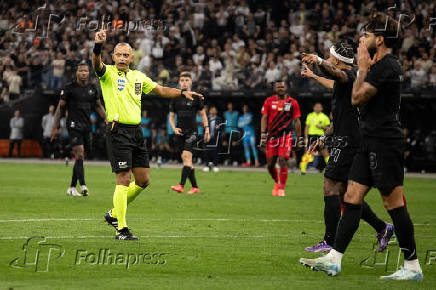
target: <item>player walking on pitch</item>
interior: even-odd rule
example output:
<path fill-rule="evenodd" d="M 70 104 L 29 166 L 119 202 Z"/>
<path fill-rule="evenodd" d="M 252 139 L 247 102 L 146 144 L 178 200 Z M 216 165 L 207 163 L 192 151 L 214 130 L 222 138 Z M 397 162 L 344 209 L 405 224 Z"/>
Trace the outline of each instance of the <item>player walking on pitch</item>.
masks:
<path fill-rule="evenodd" d="M 95 34 L 95 44 L 92 57 L 92 64 L 97 76 L 99 77 L 106 109 L 108 122 L 107 131 L 107 147 L 112 169 L 116 174 L 117 183 L 113 198 L 114 207 L 105 214 L 105 220 L 117 230 L 115 238 L 121 240 L 137 240 L 138 238 L 131 233 L 126 222 L 127 205 L 133 201 L 150 182 L 149 169 L 149 156 L 144 141 L 140 125 L 141 117 L 141 93 L 147 94 L 151 93 L 170 98 L 185 97 L 191 100 L 196 96 L 202 98 L 201 94 L 189 91 L 160 86 L 140 71 L 128 69 L 133 60 L 132 47 L 127 43 L 118 43 L 114 48 L 112 59 L 115 65 L 105 65 L 100 58 L 103 45 L 106 40 L 106 32 L 102 30 Z M 131 183 L 131 175 L 132 171 L 135 180 Z"/>
<path fill-rule="evenodd" d="M 72 149 L 75 159 L 72 178 L 70 186 L 67 191 L 67 195 L 78 196 L 87 196 L 89 192 L 85 182 L 84 168 L 85 148 L 91 151 L 91 126 L 90 117 L 93 106 L 102 119 L 106 121 L 106 114 L 99 98 L 97 89 L 95 85 L 89 82 L 89 66 L 85 61 L 81 61 L 77 66 L 76 73 L 76 80 L 60 91 L 60 99 L 55 113 L 51 139 L 52 142 L 58 133 L 58 129 L 61 116 L 65 114 L 65 111 L 68 111 L 67 126 L 71 141 Z M 81 186 L 81 194 L 77 191 L 76 187 L 78 179 Z"/>
<path fill-rule="evenodd" d="M 347 190 L 344 199 L 344 213 L 339 223 L 333 249 L 325 256 L 315 259 L 299 259 L 301 263 L 315 270 L 325 271 L 329 275 L 337 275 L 341 270 L 341 262 L 346 249 L 358 228 L 362 210 L 362 204 L 365 196 L 372 187 L 376 187 L 380 192 L 384 205 L 392 219 L 400 248 L 404 255 L 404 266 L 392 274 L 379 278 L 393 280 L 423 280 L 423 275 L 417 256 L 413 223 L 404 205 L 403 197 L 404 165 L 404 157 L 405 141 L 401 129 L 399 120 L 401 83 L 403 72 L 398 60 L 392 53 L 392 48 L 399 39 L 398 22 L 387 15 L 382 13 L 373 13 L 369 18 L 364 34 L 360 39 L 358 51 L 358 74 L 353 84 L 352 95 L 352 105 L 360 105 L 361 119 L 360 126 L 362 134 L 362 141 L 352 163 Z"/>
<path fill-rule="evenodd" d="M 302 63 L 313 64 L 318 65 L 325 75 L 334 81 L 333 92 L 331 103 L 333 120 L 330 126 L 320 138 L 310 145 L 308 154 L 313 154 L 323 149 L 327 143 L 330 148 L 330 157 L 324 172 L 324 211 L 325 233 L 323 241 L 314 246 L 305 248 L 306 251 L 313 252 L 330 251 L 334 243 L 337 228 L 341 215 L 341 200 L 346 191 L 349 170 L 361 140 L 359 130 L 358 109 L 351 104 L 352 87 L 357 73 L 353 68 L 354 56 L 353 47 L 345 42 L 339 42 L 330 48 L 330 56 L 326 61 L 313 54 L 303 54 Z M 378 252 L 382 252 L 387 247 L 388 243 L 394 232 L 394 225 L 386 223 L 378 218 L 365 201 L 362 205 L 362 219 L 369 223 L 376 231 L 379 243 Z M 317 78 L 309 68 L 304 64 L 306 68 L 302 73 L 303 76 L 307 75 L 318 79 L 320 83 L 329 87 L 331 83 L 322 78 Z"/>
<path fill-rule="evenodd" d="M 274 84 L 274 89 L 276 94 L 266 99 L 262 108 L 261 131 L 261 147 L 266 146 L 266 158 L 268 171 L 275 183 L 272 193 L 273 196 L 285 196 L 285 187 L 288 175 L 288 166 L 287 162 L 290 157 L 292 146 L 292 131 L 295 127 L 297 138 L 297 147 L 301 136 L 300 108 L 298 102 L 287 94 L 287 87 L 284 81 L 279 81 Z M 278 160 L 280 168 L 279 174 L 277 173 L 276 164 Z"/>
<path fill-rule="evenodd" d="M 176 136 L 176 143 L 178 148 L 181 153 L 183 164 L 180 183 L 175 186 L 171 186 L 171 189 L 179 193 L 184 193 L 184 187 L 187 177 L 190 180 L 192 187 L 188 194 L 196 194 L 200 193 L 196 180 L 192 158 L 193 150 L 197 142 L 197 132 L 198 130 L 196 120 L 197 112 L 200 113 L 204 130 L 204 143 L 206 144 L 210 139 L 208 121 L 204 107 L 203 99 L 196 97 L 193 101 L 185 99 L 175 99 L 170 101 L 170 111 L 169 120 L 172 128 Z M 190 91 L 192 86 L 192 79 L 189 72 L 182 72 L 179 78 L 179 87 L 183 90 Z M 176 125 L 175 117 L 176 113 L 178 117 Z"/>

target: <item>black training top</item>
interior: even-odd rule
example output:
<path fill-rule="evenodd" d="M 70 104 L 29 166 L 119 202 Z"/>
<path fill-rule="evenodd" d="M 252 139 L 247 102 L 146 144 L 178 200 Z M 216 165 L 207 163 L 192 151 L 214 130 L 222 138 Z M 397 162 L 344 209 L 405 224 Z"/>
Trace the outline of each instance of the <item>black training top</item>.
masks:
<path fill-rule="evenodd" d="M 403 138 L 399 119 L 401 83 L 403 79 L 403 74 L 401 66 L 396 57 L 391 54 L 387 54 L 380 60 L 371 67 L 365 81 L 377 88 L 377 93 L 365 104 L 360 107 L 361 123 L 361 129 L 364 136 L 368 136 L 388 138 Z"/>
<path fill-rule="evenodd" d="M 182 129 L 182 133 L 192 132 L 190 133 L 197 132 L 196 115 L 198 111 L 202 110 L 204 106 L 204 100 L 194 96 L 194 100 L 190 100 L 183 98 L 172 99 L 169 106 L 170 112 L 173 112 L 177 114 L 177 122 L 176 127 Z"/>
<path fill-rule="evenodd" d="M 90 83 L 84 86 L 80 86 L 76 81 L 65 86 L 65 88 L 60 91 L 60 99 L 66 101 L 67 111 L 68 109 L 67 126 L 68 128 L 79 129 L 89 129 L 91 125 L 90 119 L 90 115 L 92 110 L 95 106 L 96 102 L 99 98 L 97 89 L 95 85 Z"/>
<path fill-rule="evenodd" d="M 351 104 L 351 99 L 353 84 L 356 77 L 356 71 L 352 69 L 353 70 L 343 70 L 347 76 L 347 82 L 343 83 L 335 81 L 333 94 L 331 104 L 333 119 L 333 130 L 335 138 L 340 138 L 345 141 L 348 146 L 356 147 L 360 144 L 361 136 L 359 129 L 359 113 L 357 108 Z"/>

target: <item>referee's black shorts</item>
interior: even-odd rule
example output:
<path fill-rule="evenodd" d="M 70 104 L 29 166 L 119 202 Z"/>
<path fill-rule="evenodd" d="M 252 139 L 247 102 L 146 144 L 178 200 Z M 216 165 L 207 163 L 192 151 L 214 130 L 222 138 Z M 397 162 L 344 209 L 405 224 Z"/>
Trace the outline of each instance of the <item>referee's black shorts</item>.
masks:
<path fill-rule="evenodd" d="M 357 151 L 357 147 L 345 146 L 347 147 L 332 147 L 330 150 L 330 157 L 328 162 L 325 168 L 324 177 L 337 181 L 345 182 L 345 184 L 348 180 L 350 169 L 352 165 L 353 159 Z"/>
<path fill-rule="evenodd" d="M 361 184 L 371 187 L 375 187 L 379 189 L 388 189 L 403 185 L 404 177 L 404 152 L 406 144 L 404 139 L 394 139 L 370 137 L 364 137 L 358 150 L 355 156 L 350 170 L 349 179 Z"/>
<path fill-rule="evenodd" d="M 126 171 L 132 168 L 140 167 L 149 168 L 149 155 L 140 126 L 138 125 L 131 125 L 115 123 L 113 127 L 111 122 L 107 127 L 107 146 L 108 154 L 112 169 L 112 171 L 116 173 Z"/>
<path fill-rule="evenodd" d="M 196 148 L 198 136 L 196 132 L 183 132 L 183 135 L 176 135 L 175 138 L 176 143 L 178 151 L 181 153 L 184 151 L 188 151 L 192 153 L 194 149 L 195 148 Z"/>

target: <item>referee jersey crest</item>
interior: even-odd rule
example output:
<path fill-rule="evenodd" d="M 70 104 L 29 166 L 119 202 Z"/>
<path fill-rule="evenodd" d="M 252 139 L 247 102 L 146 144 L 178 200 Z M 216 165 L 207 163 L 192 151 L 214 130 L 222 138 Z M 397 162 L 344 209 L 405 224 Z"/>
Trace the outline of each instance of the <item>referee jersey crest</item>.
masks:
<path fill-rule="evenodd" d="M 119 78 L 117 81 L 117 87 L 119 91 L 121 91 L 125 88 L 126 82 L 126 80 L 122 78 Z"/>

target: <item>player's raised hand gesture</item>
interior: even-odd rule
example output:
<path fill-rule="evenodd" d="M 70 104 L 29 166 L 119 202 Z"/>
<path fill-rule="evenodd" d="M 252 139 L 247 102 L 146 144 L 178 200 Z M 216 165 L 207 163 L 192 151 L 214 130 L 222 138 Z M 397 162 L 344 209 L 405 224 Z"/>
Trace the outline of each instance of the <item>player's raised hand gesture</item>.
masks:
<path fill-rule="evenodd" d="M 364 41 L 361 39 L 359 43 L 359 46 L 357 50 L 358 56 L 358 69 L 367 71 L 372 64 L 373 62 L 368 51 L 368 49 Z"/>
<path fill-rule="evenodd" d="M 95 43 L 104 43 L 106 40 L 106 32 L 105 30 L 101 30 L 95 33 Z"/>
<path fill-rule="evenodd" d="M 192 100 L 193 100 L 193 96 L 196 96 L 200 98 L 200 99 L 204 99 L 203 95 L 196 92 L 190 91 L 183 91 L 183 94 L 187 99 Z"/>
<path fill-rule="evenodd" d="M 302 62 L 308 64 L 318 64 L 318 56 L 316 54 L 312 54 L 302 53 Z"/>
<path fill-rule="evenodd" d="M 313 72 L 307 65 L 308 64 L 303 63 L 304 69 L 301 73 L 302 78 L 303 77 L 312 78 L 315 76 Z"/>

